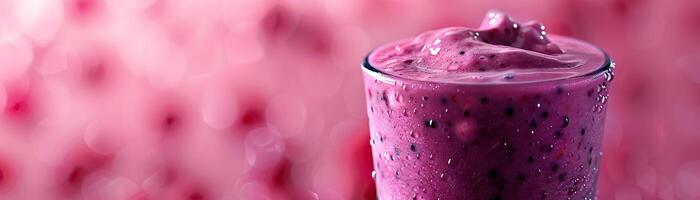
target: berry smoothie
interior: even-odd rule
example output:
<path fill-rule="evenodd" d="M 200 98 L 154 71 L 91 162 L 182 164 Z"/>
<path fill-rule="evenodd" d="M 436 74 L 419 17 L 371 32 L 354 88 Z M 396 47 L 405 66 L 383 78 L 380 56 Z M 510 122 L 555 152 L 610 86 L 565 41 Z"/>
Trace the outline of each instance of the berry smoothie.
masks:
<path fill-rule="evenodd" d="M 479 29 L 455 27 L 426 32 L 414 38 L 405 39 L 381 46 L 368 55 L 363 66 L 374 165 L 378 199 L 383 200 L 405 199 L 458 200 L 596 199 L 596 181 L 602 154 L 601 149 L 606 106 L 614 65 L 604 52 L 592 45 L 572 38 L 547 34 L 544 26 L 536 22 L 517 23 L 511 17 L 495 11 L 489 13 Z"/>

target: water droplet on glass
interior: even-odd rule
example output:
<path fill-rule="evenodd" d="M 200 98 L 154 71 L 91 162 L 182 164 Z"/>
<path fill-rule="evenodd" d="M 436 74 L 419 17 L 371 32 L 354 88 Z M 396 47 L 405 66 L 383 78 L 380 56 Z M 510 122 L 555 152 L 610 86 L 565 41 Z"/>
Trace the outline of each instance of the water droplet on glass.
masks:
<path fill-rule="evenodd" d="M 376 176 L 377 172 L 373 170 L 371 173 L 371 175 L 372 179 L 376 180 Z"/>
<path fill-rule="evenodd" d="M 604 75 L 607 82 L 611 82 L 614 78 L 614 72 L 611 70 L 608 71 L 604 74 L 606 75 Z"/>
<path fill-rule="evenodd" d="M 430 127 L 435 128 L 436 126 L 435 122 L 433 121 L 435 120 L 428 120 L 426 124 L 429 128 Z"/>
<path fill-rule="evenodd" d="M 602 85 L 599 85 L 597 92 L 600 93 L 604 92 L 607 88 L 608 87 L 604 84 L 600 84 Z"/>
<path fill-rule="evenodd" d="M 440 52 L 441 48 L 439 47 L 435 48 L 429 48 L 430 54 L 435 56 L 436 55 Z"/>
<path fill-rule="evenodd" d="M 394 97 L 396 102 L 403 102 L 403 97 L 400 93 L 396 92 Z"/>

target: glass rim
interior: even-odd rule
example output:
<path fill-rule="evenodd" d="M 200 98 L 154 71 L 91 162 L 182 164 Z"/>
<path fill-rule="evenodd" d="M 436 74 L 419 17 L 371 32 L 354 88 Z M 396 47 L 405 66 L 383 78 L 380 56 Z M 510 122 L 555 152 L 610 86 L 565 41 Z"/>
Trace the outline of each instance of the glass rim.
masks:
<path fill-rule="evenodd" d="M 588 44 L 593 46 L 603 54 L 604 61 L 602 65 L 595 70 L 588 73 L 578 75 L 570 77 L 539 81 L 521 82 L 513 82 L 509 83 L 499 82 L 486 83 L 480 82 L 453 82 L 430 80 L 423 80 L 403 77 L 393 74 L 385 72 L 371 65 L 369 61 L 369 58 L 375 50 L 372 50 L 366 55 L 361 66 L 364 72 L 373 77 L 380 80 L 391 83 L 397 80 L 437 84 L 459 85 L 470 86 L 488 86 L 511 85 L 519 85 L 540 84 L 560 81 L 580 79 L 602 75 L 612 70 L 615 66 L 615 64 L 607 53 L 601 48 L 595 45 L 588 43 Z"/>

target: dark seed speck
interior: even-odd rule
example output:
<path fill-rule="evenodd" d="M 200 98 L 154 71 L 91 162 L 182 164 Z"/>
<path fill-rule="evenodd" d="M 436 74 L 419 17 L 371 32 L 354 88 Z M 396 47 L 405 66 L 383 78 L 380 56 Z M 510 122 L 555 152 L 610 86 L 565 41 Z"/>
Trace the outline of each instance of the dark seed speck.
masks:
<path fill-rule="evenodd" d="M 513 116 L 515 112 L 514 108 L 510 107 L 507 107 L 505 110 L 505 115 L 511 117 L 509 116 Z"/>
<path fill-rule="evenodd" d="M 561 87 L 557 87 L 556 90 L 557 95 L 558 94 L 562 94 L 563 92 L 563 88 Z"/>
<path fill-rule="evenodd" d="M 567 176 L 566 172 L 564 172 L 558 175 L 560 176 L 558 177 L 560 182 L 562 182 L 566 180 L 566 174 Z"/>
<path fill-rule="evenodd" d="M 487 174 L 488 178 L 495 179 L 498 175 L 498 171 L 496 169 L 493 169 L 489 170 Z"/>
<path fill-rule="evenodd" d="M 532 119 L 534 120 L 531 120 L 529 124 L 531 128 L 537 128 L 537 125 L 536 120 Z"/>
<path fill-rule="evenodd" d="M 568 116 L 564 116 L 563 119 L 562 128 L 564 128 L 568 127 L 568 126 L 570 122 L 570 120 Z"/>
<path fill-rule="evenodd" d="M 557 172 L 558 171 L 560 166 L 556 163 L 553 163 L 551 167 L 551 168 L 553 172 Z"/>
<path fill-rule="evenodd" d="M 490 100 L 490 99 L 486 97 L 482 97 L 480 101 L 482 105 L 483 104 L 488 104 Z"/>
<path fill-rule="evenodd" d="M 470 117 L 471 114 L 470 111 L 466 110 L 463 112 L 464 117 Z"/>
<path fill-rule="evenodd" d="M 554 134 L 555 139 L 558 139 L 562 137 L 563 135 L 564 134 L 560 131 L 556 131 Z"/>

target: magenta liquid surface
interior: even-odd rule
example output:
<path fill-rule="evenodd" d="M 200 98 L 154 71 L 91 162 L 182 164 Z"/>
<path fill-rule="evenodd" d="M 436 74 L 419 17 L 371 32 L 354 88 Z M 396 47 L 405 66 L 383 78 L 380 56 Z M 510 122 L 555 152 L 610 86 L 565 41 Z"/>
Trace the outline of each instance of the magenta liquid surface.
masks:
<path fill-rule="evenodd" d="M 372 147 L 378 198 L 382 200 L 399 199 L 478 199 L 491 200 L 514 199 L 595 199 L 598 168 L 602 154 L 601 148 L 606 107 L 613 65 L 602 51 L 586 43 L 574 39 L 558 36 L 548 38 L 543 26 L 533 21 L 520 25 L 501 13 L 491 12 L 479 29 L 450 28 L 424 33 L 413 39 L 402 40 L 379 47 L 369 55 L 363 67 Z"/>

